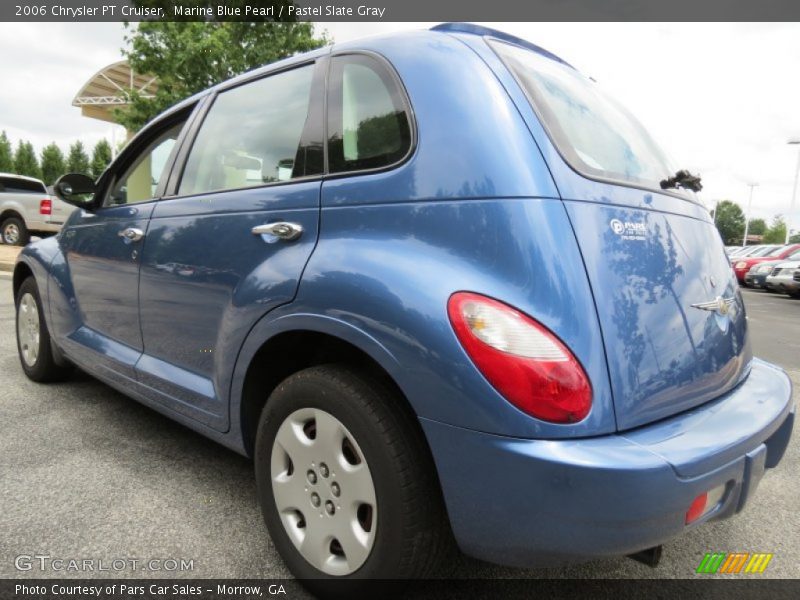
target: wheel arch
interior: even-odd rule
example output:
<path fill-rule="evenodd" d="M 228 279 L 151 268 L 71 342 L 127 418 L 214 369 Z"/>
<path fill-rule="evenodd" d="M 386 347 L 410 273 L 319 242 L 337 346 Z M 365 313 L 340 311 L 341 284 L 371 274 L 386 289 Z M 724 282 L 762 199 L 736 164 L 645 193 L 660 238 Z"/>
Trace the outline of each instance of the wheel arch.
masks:
<path fill-rule="evenodd" d="M 33 270 L 31 268 L 26 262 L 20 261 L 15 266 L 12 278 L 12 287 L 15 306 L 18 293 L 21 285 L 29 277 L 34 276 Z"/>
<path fill-rule="evenodd" d="M 11 218 L 17 218 L 25 222 L 24 218 L 20 212 L 16 209 L 12 208 L 5 208 L 0 214 L 0 224 L 2 224 L 6 219 Z"/>
<path fill-rule="evenodd" d="M 252 331 L 238 358 L 233 381 L 234 391 L 231 406 L 232 427 L 238 427 L 245 453 L 252 455 L 259 418 L 269 396 L 279 383 L 294 373 L 306 368 L 323 364 L 339 363 L 355 369 L 387 388 L 417 422 L 417 414 L 394 374 L 400 365 L 391 353 L 378 342 L 353 326 L 329 317 L 306 315 L 289 315 L 261 326 L 268 331 Z M 421 425 L 418 432 L 424 437 Z"/>

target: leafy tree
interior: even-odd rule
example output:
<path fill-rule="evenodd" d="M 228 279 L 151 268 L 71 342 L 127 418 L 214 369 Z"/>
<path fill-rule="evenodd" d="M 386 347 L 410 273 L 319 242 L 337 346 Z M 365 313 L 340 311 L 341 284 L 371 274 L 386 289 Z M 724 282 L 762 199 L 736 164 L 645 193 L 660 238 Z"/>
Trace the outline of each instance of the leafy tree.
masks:
<path fill-rule="evenodd" d="M 111 161 L 112 157 L 110 144 L 106 139 L 102 139 L 94 147 L 91 165 L 91 175 L 96 179 L 99 177 Z"/>
<path fill-rule="evenodd" d="M 43 149 L 41 157 L 41 162 L 42 178 L 46 185 L 51 185 L 62 175 L 66 172 L 66 166 L 63 153 L 57 145 L 53 142 Z"/>
<path fill-rule="evenodd" d="M 19 141 L 14 157 L 14 170 L 17 174 L 41 179 L 42 174 L 35 151 L 32 144 L 28 142 Z"/>
<path fill-rule="evenodd" d="M 77 141 L 70 146 L 69 153 L 67 159 L 67 172 L 72 173 L 80 173 L 89 175 L 91 170 L 88 156 L 81 141 Z"/>
<path fill-rule="evenodd" d="M 792 235 L 791 235 L 789 239 L 789 243 L 793 244 L 796 243 L 800 243 L 800 233 Z"/>
<path fill-rule="evenodd" d="M 787 225 L 782 215 L 775 215 L 770 226 L 764 236 L 763 241 L 765 243 L 781 244 L 786 240 Z"/>
<path fill-rule="evenodd" d="M 14 171 L 15 167 L 14 168 L 13 152 L 11 144 L 4 130 L 0 135 L 0 172 L 4 172 L 8 173 Z"/>
<path fill-rule="evenodd" d="M 716 210 L 716 214 L 712 211 L 716 226 L 725 244 L 728 245 L 742 240 L 744 234 L 745 222 L 745 217 L 743 212 L 739 205 L 729 200 L 723 200 L 718 203 Z"/>
<path fill-rule="evenodd" d="M 748 235 L 763 235 L 767 229 L 767 225 L 764 219 L 759 218 L 755 218 L 750 220 L 748 231 Z"/>
<path fill-rule="evenodd" d="M 153 98 L 147 98 L 135 90 L 129 95 L 130 105 L 115 112 L 115 119 L 130 130 L 135 131 L 166 108 L 191 95 L 236 75 L 282 58 L 317 48 L 329 42 L 326 34 L 315 36 L 313 23 L 304 22 L 214 22 L 176 22 L 142 21 L 126 37 L 127 48 L 122 51 L 135 72 L 150 74 L 157 77 L 158 89 Z M 171 16 L 173 3 L 166 0 L 136 0 L 139 6 L 162 6 Z M 218 2 L 195 0 L 181 5 L 217 7 Z M 250 2 L 250 4 L 277 4 L 280 2 Z"/>

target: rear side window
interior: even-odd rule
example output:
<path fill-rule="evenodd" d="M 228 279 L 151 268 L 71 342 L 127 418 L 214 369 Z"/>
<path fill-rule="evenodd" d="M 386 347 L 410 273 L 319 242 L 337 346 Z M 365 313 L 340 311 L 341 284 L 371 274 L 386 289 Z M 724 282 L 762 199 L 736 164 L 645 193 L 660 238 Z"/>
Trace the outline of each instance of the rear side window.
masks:
<path fill-rule="evenodd" d="M 410 150 L 412 141 L 409 111 L 398 82 L 385 65 L 375 58 L 365 55 L 341 55 L 333 58 L 330 78 L 328 108 L 328 134 L 329 172 L 334 173 L 382 168 L 402 160 Z"/>
<path fill-rule="evenodd" d="M 37 181 L 33 181 L 25 179 L 10 177 L 0 177 L 0 193 L 15 193 L 46 194 L 47 191 L 43 183 Z"/>
<path fill-rule="evenodd" d="M 222 190 L 243 188 L 290 180 L 301 176 L 313 174 L 302 168 L 296 168 L 296 161 L 304 128 L 308 115 L 314 65 L 307 65 L 265 77 L 219 94 L 204 120 L 190 152 L 178 191 L 179 195 L 189 195 Z"/>
<path fill-rule="evenodd" d="M 577 171 L 589 177 L 618 181 L 660 190 L 659 182 L 674 172 L 663 152 L 643 127 L 623 106 L 606 94 L 591 80 L 572 68 L 531 50 L 492 39 L 490 43 L 523 88 L 553 142 L 567 162 Z"/>

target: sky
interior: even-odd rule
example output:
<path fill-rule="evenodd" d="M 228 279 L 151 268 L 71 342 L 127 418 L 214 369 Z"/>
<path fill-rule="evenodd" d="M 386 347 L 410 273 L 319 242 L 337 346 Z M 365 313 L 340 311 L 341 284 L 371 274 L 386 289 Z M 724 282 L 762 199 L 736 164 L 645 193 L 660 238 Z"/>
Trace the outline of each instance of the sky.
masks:
<path fill-rule="evenodd" d="M 760 184 L 753 189 L 752 216 L 769 220 L 777 213 L 788 215 L 800 146 L 786 144 L 791 137 L 800 137 L 800 24 L 494 23 L 488 25 L 529 40 L 553 52 L 595 80 L 639 117 L 677 166 L 702 174 L 704 189 L 699 197 L 711 209 L 719 199 L 731 199 L 747 210 L 750 183 Z M 70 101 L 85 81 L 105 65 L 120 60 L 126 29 L 119 23 L 0 23 L 0 130 L 5 130 L 14 143 L 21 138 L 30 140 L 38 150 L 53 140 L 64 149 L 78 138 L 91 147 L 102 137 L 111 138 L 111 125 L 83 117 Z M 336 42 L 399 30 L 427 28 L 434 23 L 324 23 L 316 27 L 327 30 Z M 800 197 L 790 218 L 791 228 L 800 230 Z M 121 140 L 125 133 L 117 127 L 116 140 Z"/>

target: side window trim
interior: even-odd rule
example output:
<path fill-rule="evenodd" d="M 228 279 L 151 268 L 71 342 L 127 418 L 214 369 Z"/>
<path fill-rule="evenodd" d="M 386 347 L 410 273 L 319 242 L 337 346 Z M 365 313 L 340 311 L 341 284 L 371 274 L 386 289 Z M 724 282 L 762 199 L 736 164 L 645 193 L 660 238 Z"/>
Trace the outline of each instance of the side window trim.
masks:
<path fill-rule="evenodd" d="M 379 53 L 368 50 L 349 50 L 335 53 L 330 56 L 330 63 L 326 80 L 325 125 L 325 148 L 326 152 L 325 169 L 325 179 L 331 179 L 378 173 L 395 169 L 407 162 L 416 153 L 418 138 L 417 123 L 415 113 L 407 90 L 401 78 L 389 60 Z M 365 56 L 376 60 L 390 78 L 399 94 L 400 103 L 407 117 L 410 135 L 410 143 L 407 151 L 401 158 L 394 162 L 380 167 L 359 169 L 331 173 L 328 162 L 329 148 L 330 98 L 341 90 L 334 86 L 332 77 L 335 61 L 348 56 Z"/>
<path fill-rule="evenodd" d="M 185 128 L 186 136 L 182 143 L 172 167 L 165 193 L 159 200 L 166 201 L 173 199 L 234 191 L 235 189 L 219 190 L 194 194 L 179 194 L 178 190 L 186 168 L 189 156 L 198 136 L 199 132 L 218 96 L 223 93 L 288 71 L 309 66 L 313 68 L 311 88 L 306 125 L 301 136 L 301 143 L 307 139 L 307 129 L 312 111 L 320 112 L 320 116 L 318 120 L 323 128 L 319 134 L 323 141 L 323 172 L 316 174 L 294 178 L 286 181 L 270 182 L 261 185 L 238 189 L 257 189 L 267 187 L 278 186 L 323 179 L 327 165 L 327 145 L 324 141 L 327 135 L 324 103 L 329 59 L 327 55 L 311 60 L 301 62 L 248 79 L 234 85 L 228 85 L 209 94 L 201 110 L 199 110 L 190 127 Z M 309 132 L 308 138 L 313 137 Z"/>
<path fill-rule="evenodd" d="M 113 171 L 107 170 L 101 178 L 101 189 L 99 195 L 98 209 L 108 207 L 109 195 L 119 180 L 120 176 L 124 174 L 149 146 L 155 140 L 166 131 L 183 121 L 184 124 L 165 164 L 165 172 L 170 173 L 174 167 L 178 149 L 186 135 L 188 127 L 192 122 L 200 106 L 205 102 L 206 98 L 201 98 L 197 103 L 163 119 L 143 130 L 141 138 L 136 140 L 134 145 L 128 147 L 115 163 Z M 158 184 L 153 198 L 144 202 L 150 202 L 158 200 L 163 194 L 166 188 L 166 182 L 170 177 L 164 177 Z"/>
<path fill-rule="evenodd" d="M 198 131 L 205 119 L 217 95 L 216 91 L 207 95 L 201 100 L 184 129 L 174 149 L 175 155 L 170 167 L 170 171 L 162 194 L 158 199 L 168 199 L 175 196 L 185 165 L 186 160 L 196 137 Z"/>

